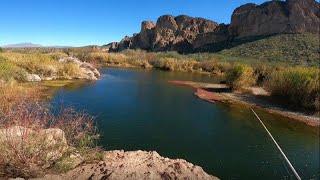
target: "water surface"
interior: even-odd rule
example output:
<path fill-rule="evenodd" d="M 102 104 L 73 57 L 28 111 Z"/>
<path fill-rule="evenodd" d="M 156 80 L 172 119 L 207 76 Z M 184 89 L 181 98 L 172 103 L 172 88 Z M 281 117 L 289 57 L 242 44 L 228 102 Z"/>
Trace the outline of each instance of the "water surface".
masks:
<path fill-rule="evenodd" d="M 109 68 L 102 71 L 103 76 L 100 81 L 80 85 L 73 85 L 65 87 L 57 91 L 52 101 L 53 106 L 58 106 L 62 103 L 80 110 L 85 110 L 95 116 L 102 136 L 100 143 L 106 150 L 122 149 L 127 150 L 156 150 L 160 155 L 172 158 L 182 158 L 188 161 L 201 166 L 206 171 L 223 179 L 292 179 L 290 170 L 276 148 L 250 110 L 245 107 L 217 103 L 213 104 L 206 102 L 195 97 L 191 88 L 172 85 L 166 81 L 171 80 L 187 80 L 207 82 L 215 82 L 219 80 L 203 75 L 188 73 L 181 73 Z M 319 179 L 319 143 L 318 130 L 287 119 L 258 110 L 257 112 L 261 117 L 281 146 L 303 179 Z"/>

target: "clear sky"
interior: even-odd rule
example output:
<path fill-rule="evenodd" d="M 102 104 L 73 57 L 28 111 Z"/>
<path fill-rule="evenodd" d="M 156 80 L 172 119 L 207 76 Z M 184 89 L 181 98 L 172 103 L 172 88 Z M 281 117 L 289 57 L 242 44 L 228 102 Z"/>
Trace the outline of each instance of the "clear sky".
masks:
<path fill-rule="evenodd" d="M 0 9 L 0 45 L 28 42 L 45 45 L 58 45 L 79 46 L 95 44 L 100 45 L 113 41 L 119 41 L 123 36 L 132 34 L 140 31 L 140 25 L 142 20 L 151 20 L 155 21 L 161 15 L 167 14 L 178 15 L 183 14 L 187 15 L 207 18 L 215 21 L 219 23 L 229 23 L 233 10 L 240 5 L 251 2 L 261 4 L 266 0 L 1 0 Z"/>

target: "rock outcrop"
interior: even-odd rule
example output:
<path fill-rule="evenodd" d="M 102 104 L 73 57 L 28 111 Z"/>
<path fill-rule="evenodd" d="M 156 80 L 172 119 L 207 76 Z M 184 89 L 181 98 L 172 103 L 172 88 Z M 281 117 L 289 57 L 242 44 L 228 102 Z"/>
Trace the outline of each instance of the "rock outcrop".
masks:
<path fill-rule="evenodd" d="M 70 171 L 65 174 L 59 175 L 47 175 L 42 178 L 37 179 L 52 180 L 70 180 L 77 179 L 81 180 L 94 179 L 108 179 L 112 180 L 125 179 L 142 179 L 151 180 L 174 179 L 189 179 L 214 180 L 219 178 L 207 174 L 201 167 L 192 164 L 184 160 L 180 159 L 171 159 L 162 157 L 156 152 L 136 151 L 132 151 L 126 152 L 117 150 L 115 151 L 107 151 L 104 156 L 104 160 L 98 163 L 94 164 L 88 164 L 80 166 L 75 169 Z"/>
<path fill-rule="evenodd" d="M 58 75 L 58 70 L 53 67 L 51 67 L 51 73 L 49 74 L 43 74 L 39 75 L 35 74 L 31 74 L 27 73 L 25 76 L 26 81 L 31 82 L 38 82 L 43 80 L 48 81 L 48 80 L 67 79 L 81 79 L 92 80 L 96 80 L 100 77 L 100 73 L 99 72 L 92 64 L 85 62 L 80 61 L 78 58 L 72 57 L 63 57 L 58 60 L 59 63 L 71 63 L 75 65 L 79 70 L 79 72 L 76 72 L 78 73 L 71 76 L 64 76 Z"/>
<path fill-rule="evenodd" d="M 193 52 L 207 45 L 216 45 L 223 46 L 234 39 L 262 36 L 266 36 L 284 33 L 319 33 L 320 15 L 319 9 L 320 7 L 319 3 L 314 0 L 287 0 L 285 1 L 271 1 L 258 5 L 250 3 L 239 7 L 233 12 L 232 16 L 231 25 L 219 24 L 210 20 L 199 18 L 195 18 L 183 15 L 177 17 L 166 15 L 159 17 L 156 23 L 149 21 L 142 22 L 140 33 L 132 35 L 134 37 L 126 37 L 118 43 L 112 43 L 109 47 L 109 51 L 120 51 L 126 49 L 142 49 L 150 51 L 176 51 L 184 53 Z"/>
<path fill-rule="evenodd" d="M 261 4 L 262 5 L 248 4 L 244 5 L 236 9 L 233 13 L 230 28 L 231 33 L 238 38 L 252 36 L 260 36 L 276 34 L 283 33 L 299 33 L 308 32 L 315 33 L 319 32 L 320 15 L 319 12 L 319 3 L 313 0 L 287 0 L 285 1 L 272 1 Z"/>
<path fill-rule="evenodd" d="M 218 24 L 212 21 L 201 18 L 195 18 L 183 15 L 175 17 L 170 15 L 165 15 L 160 17 L 159 17 L 156 23 L 150 21 L 146 21 L 142 22 L 141 29 L 140 33 L 136 34 L 132 37 L 126 37 L 118 43 L 113 43 L 111 47 L 110 46 L 110 51 L 120 51 L 126 49 L 140 49 L 156 51 L 168 51 L 175 50 L 181 52 L 186 52 L 191 50 L 193 41 L 195 40 L 198 34 L 212 32 L 217 28 Z"/>
<path fill-rule="evenodd" d="M 92 64 L 85 62 L 80 61 L 78 58 L 72 57 L 66 57 L 68 58 L 63 58 L 59 59 L 59 62 L 62 63 L 72 63 L 76 64 L 79 68 L 80 69 L 80 73 L 76 76 L 75 77 L 71 77 L 71 79 L 83 79 L 92 80 L 96 80 L 100 77 L 100 73 L 99 72 Z"/>

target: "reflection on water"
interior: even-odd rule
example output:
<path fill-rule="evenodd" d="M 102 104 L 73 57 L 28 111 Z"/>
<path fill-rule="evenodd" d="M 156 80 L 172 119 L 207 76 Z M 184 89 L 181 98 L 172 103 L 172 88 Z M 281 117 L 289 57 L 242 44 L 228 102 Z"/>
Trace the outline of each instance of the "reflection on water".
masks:
<path fill-rule="evenodd" d="M 293 178 L 284 161 L 264 130 L 249 109 L 239 106 L 224 104 L 211 104 L 196 98 L 191 88 L 177 86 L 167 83 L 168 80 L 189 80 L 207 82 L 216 82 L 220 80 L 197 74 L 121 69 L 103 69 L 103 77 L 97 82 L 84 84 L 80 86 L 70 85 L 57 91 L 52 101 L 53 105 L 62 102 L 66 105 L 71 105 L 81 110 L 85 110 L 97 117 L 97 122 L 102 135 L 100 143 L 107 150 L 117 149 L 134 150 L 157 150 L 161 155 L 173 158 L 183 158 L 195 164 L 202 166 L 206 171 L 223 179 L 280 179 L 286 179 Z M 257 111 L 298 171 L 304 179 L 319 178 L 319 143 L 318 130 L 263 111 Z"/>

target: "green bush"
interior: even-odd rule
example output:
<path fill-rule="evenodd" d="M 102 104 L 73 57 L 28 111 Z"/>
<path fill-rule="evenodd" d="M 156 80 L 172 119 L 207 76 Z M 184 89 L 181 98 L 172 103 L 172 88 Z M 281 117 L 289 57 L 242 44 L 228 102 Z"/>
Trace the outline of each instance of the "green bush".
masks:
<path fill-rule="evenodd" d="M 228 85 L 233 89 L 238 90 L 243 88 L 246 87 L 254 85 L 256 82 L 256 78 L 254 74 L 253 68 L 247 65 L 241 64 L 234 64 L 226 73 L 226 80 Z"/>
<path fill-rule="evenodd" d="M 298 67 L 292 67 L 286 69 L 274 72 L 266 83 L 266 87 L 271 91 L 272 95 L 277 96 L 281 96 L 288 99 L 294 106 L 306 109 L 315 110 L 319 110 L 318 102 L 320 99 L 319 91 L 320 93 L 319 80 L 320 70 L 316 68 Z"/>

